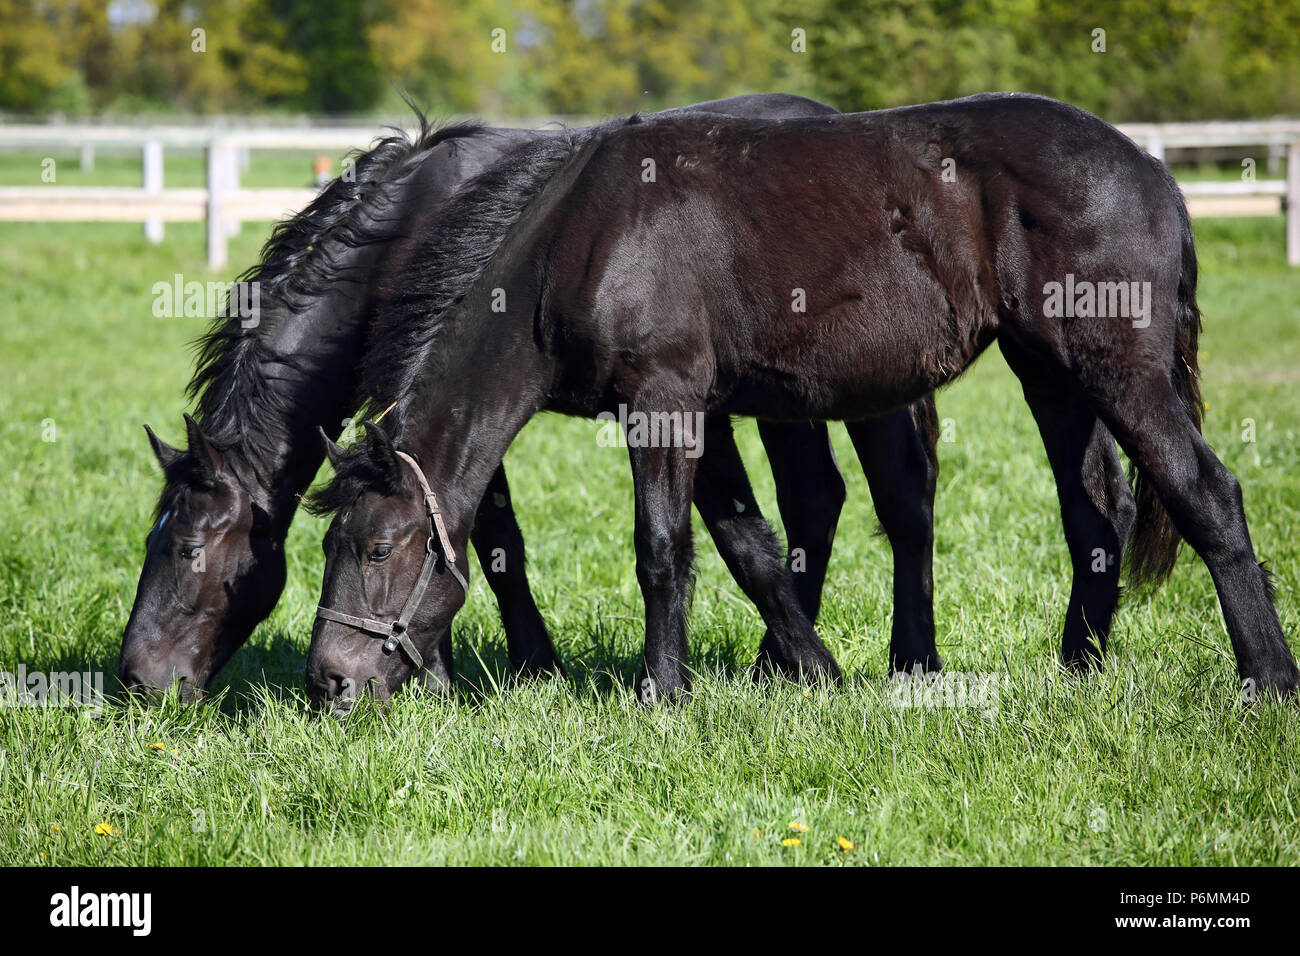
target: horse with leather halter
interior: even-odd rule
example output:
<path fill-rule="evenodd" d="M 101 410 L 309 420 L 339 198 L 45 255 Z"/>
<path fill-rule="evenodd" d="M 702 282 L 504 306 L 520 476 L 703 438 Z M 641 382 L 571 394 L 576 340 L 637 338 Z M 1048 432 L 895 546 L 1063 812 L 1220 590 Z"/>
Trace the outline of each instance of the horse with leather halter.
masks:
<path fill-rule="evenodd" d="M 429 535 L 426 541 L 423 561 L 416 583 L 394 621 L 387 623 L 369 618 L 357 617 L 319 605 L 316 612 L 316 618 L 343 624 L 383 640 L 382 650 L 387 654 L 393 654 L 399 647 L 404 651 L 413 667 L 418 670 L 424 666 L 423 657 L 406 633 L 415 612 L 422 601 L 439 559 L 464 591 L 469 591 L 467 578 L 457 565 L 456 553 L 447 535 L 445 524 L 435 495 L 415 459 L 403 452 L 397 452 L 397 457 L 410 467 L 413 476 L 419 484 L 425 509 L 429 519 Z M 441 553 L 434 550 L 435 537 L 441 546 Z"/>
<path fill-rule="evenodd" d="M 1170 568 L 1180 531 L 1207 563 L 1214 577 L 1242 680 L 1292 693 L 1299 678 L 1248 534 L 1238 486 L 1199 434 L 1195 250 L 1182 198 L 1165 168 L 1096 116 L 1043 97 L 997 94 L 871 113 L 785 121 L 682 115 L 631 120 L 519 148 L 458 192 L 417 261 L 382 282 L 362 388 L 375 407 L 395 406 L 387 428 L 371 427 L 366 445 L 350 453 L 331 448 L 336 478 L 314 498 L 318 509 L 337 512 L 327 535 L 321 606 L 380 621 L 426 565 L 426 514 L 414 505 L 414 484 L 438 489 L 450 547 L 464 548 L 476 502 L 514 435 L 541 409 L 592 417 L 620 404 L 646 414 L 859 420 L 903 407 L 958 377 L 995 339 L 1025 387 L 1066 500 L 1085 489 L 1091 502 L 1064 514 L 1072 548 L 1105 546 L 1114 567 L 1135 516 L 1112 447 L 1117 438 L 1137 471 L 1137 570 L 1156 577 Z M 646 650 L 639 686 L 644 699 L 676 699 L 690 692 L 685 608 L 691 572 L 690 501 L 711 477 L 708 452 L 696 462 L 683 447 L 628 444 L 636 494 L 636 558 L 646 610 Z M 357 641 L 353 629 L 318 618 L 308 662 L 309 688 L 320 699 L 336 700 L 343 685 L 386 695 L 411 675 L 410 662 Z M 449 574 L 432 576 L 402 631 L 419 650 L 432 645 L 464 600 L 463 588 Z M 1053 293 L 1069 275 L 1089 283 L 1150 289 L 1141 314 L 1053 307 Z M 1095 664 L 1113 606 L 1105 581 L 1084 593 L 1103 612 L 1066 636 L 1062 656 L 1078 668 Z M 781 629 L 783 602 L 747 588 L 771 631 Z M 1089 461 L 1103 463 L 1100 481 L 1084 470 Z M 415 482 L 402 454 L 420 462 Z"/>
<path fill-rule="evenodd" d="M 351 177 L 335 180 L 301 213 L 277 227 L 257 264 L 240 278 L 260 286 L 262 314 L 251 327 L 237 314 L 219 321 L 200 344 L 199 366 L 189 388 L 198 401 L 198 420 L 186 416 L 187 448 L 173 448 L 145 427 L 165 477 L 122 647 L 119 672 L 124 687 L 158 691 L 178 682 L 185 696 L 205 688 L 277 603 L 287 577 L 284 543 L 298 503 L 324 458 L 318 428 L 336 438 L 357 408 L 367 314 L 383 264 L 409 263 L 456 189 L 517 146 L 568 135 L 551 131 L 496 130 L 470 124 L 433 129 L 422 122 L 416 139 L 394 134 L 355 160 Z M 926 396 L 909 410 L 855 425 L 850 431 L 897 558 L 893 651 L 901 658 L 916 659 L 933 646 L 930 573 L 936 433 L 933 399 Z M 808 618 L 816 618 L 844 486 L 823 424 L 766 422 L 760 424 L 791 549 L 801 552 L 807 568 L 794 579 L 794 602 Z M 472 541 L 501 610 L 511 668 L 526 674 L 563 670 L 528 584 L 523 539 L 514 515 L 504 468 L 496 469 L 477 508 Z M 769 542 L 743 466 L 720 432 L 714 448 L 728 464 L 714 498 L 745 503 L 753 521 L 716 520 L 710 530 L 726 540 L 741 575 L 760 558 L 770 568 Z M 834 109 L 803 98 L 779 95 L 746 96 L 700 104 L 689 110 L 777 117 L 834 114 Z M 452 678 L 450 631 L 422 659 L 421 678 L 433 690 L 446 690 Z M 823 647 L 781 649 L 783 638 L 764 639 L 764 655 L 779 669 L 807 654 L 828 660 Z M 201 553 L 203 573 L 193 570 Z"/>

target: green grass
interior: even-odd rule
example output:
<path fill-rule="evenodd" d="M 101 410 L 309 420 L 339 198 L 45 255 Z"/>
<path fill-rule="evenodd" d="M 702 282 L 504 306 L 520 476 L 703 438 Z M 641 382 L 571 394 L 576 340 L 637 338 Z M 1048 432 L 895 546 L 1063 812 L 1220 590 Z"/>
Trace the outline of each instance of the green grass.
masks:
<path fill-rule="evenodd" d="M 101 151 L 96 155 L 93 169 L 83 171 L 77 151 L 51 150 L 43 152 L 0 154 L 0 186 L 38 186 L 48 182 L 43 177 L 45 159 L 54 160 L 54 186 L 140 187 L 142 183 L 142 162 L 139 153 L 107 152 Z M 305 187 L 313 185 L 315 152 L 298 150 L 252 150 L 248 168 L 241 171 L 240 182 L 244 188 Z M 205 157 L 198 151 L 164 150 L 164 186 L 170 188 L 192 188 L 206 186 Z M 335 163 L 334 175 L 339 172 L 339 161 L 346 155 L 325 151 Z"/>
<path fill-rule="evenodd" d="M 631 490 L 624 453 L 597 447 L 595 425 L 546 415 L 527 428 L 508 456 L 515 502 L 529 544 L 531 581 L 571 675 L 568 681 L 517 686 L 502 678 L 506 651 L 496 610 L 479 575 L 456 625 L 458 695 L 448 702 L 404 695 L 387 715 L 365 706 L 343 725 L 312 715 L 300 687 L 321 562 L 322 523 L 303 514 L 290 537 L 290 582 L 280 607 L 220 677 L 221 699 L 199 708 L 109 707 L 103 715 L 0 707 L 0 864 L 508 863 L 1005 864 L 1300 864 L 1300 706 L 1266 703 L 1244 710 L 1209 575 L 1189 552 L 1162 592 L 1130 596 L 1115 625 L 1109 671 L 1088 683 L 1059 676 L 1052 661 L 1071 583 L 1052 481 L 1032 420 L 996 349 L 939 399 L 940 417 L 953 419 L 955 442 L 944 444 L 936 523 L 935 593 L 939 646 L 952 671 L 996 673 L 1004 680 L 996 711 L 893 707 L 884 671 L 890 621 L 890 555 L 844 432 L 833 428 L 849 488 L 818 628 L 849 676 L 843 690 L 756 689 L 746 677 L 762 628 L 702 531 L 690 634 L 699 674 L 693 704 L 678 710 L 645 712 L 630 693 L 643 631 L 633 564 Z M 164 247 L 145 245 L 136 226 L 1 225 L 4 320 L 0 333 L 0 670 L 114 669 L 159 480 L 140 422 L 177 442 L 197 320 L 153 318 L 150 285 L 177 272 L 204 279 L 200 227 L 172 226 Z M 1201 221 L 1205 434 L 1243 484 L 1255 545 L 1277 574 L 1279 608 L 1287 634 L 1300 632 L 1300 544 L 1293 533 L 1300 505 L 1300 277 L 1283 264 L 1281 220 Z M 773 486 L 751 424 L 739 436 L 765 511 L 775 518 Z M 251 263 L 264 230 L 249 225 L 231 247 L 233 264 Z M 808 826 L 799 846 L 782 846 L 792 821 Z M 1242 420 L 1254 419 L 1256 442 L 1242 441 Z M 54 419 L 57 441 L 42 441 L 43 420 Z"/>

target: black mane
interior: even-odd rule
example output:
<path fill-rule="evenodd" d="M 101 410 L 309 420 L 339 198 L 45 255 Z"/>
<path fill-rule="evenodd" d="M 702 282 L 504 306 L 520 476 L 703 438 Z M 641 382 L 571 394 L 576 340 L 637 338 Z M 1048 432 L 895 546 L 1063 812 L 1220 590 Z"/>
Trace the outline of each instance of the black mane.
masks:
<path fill-rule="evenodd" d="M 396 404 L 398 419 L 431 366 L 432 344 L 448 320 L 453 307 L 469 293 L 515 225 L 519 223 L 550 180 L 576 158 L 582 148 L 600 132 L 596 129 L 567 131 L 563 136 L 541 139 L 519 146 L 463 187 L 453 197 L 432 231 L 420 239 L 420 250 L 387 295 L 381 290 L 363 368 L 362 393 L 376 410 Z"/>
<path fill-rule="evenodd" d="M 377 463 L 371 454 L 368 442 L 360 442 L 334 462 L 334 474 L 329 482 L 313 491 L 304 498 L 304 505 L 309 513 L 319 516 L 326 516 L 351 504 L 364 491 L 374 491 L 385 496 L 399 493 L 400 489 L 394 485 L 391 471 Z"/>
<path fill-rule="evenodd" d="M 264 450 L 287 442 L 286 427 L 293 398 L 277 388 L 277 382 L 294 377 L 298 369 L 294 356 L 278 353 L 266 343 L 280 323 L 301 314 L 312 300 L 325 295 L 340 283 L 356 281 L 339 263 L 340 254 L 351 248 L 395 238 L 389 224 L 398 216 L 383 216 L 385 208 L 396 203 L 398 189 L 430 149 L 445 141 L 475 135 L 484 128 L 479 122 L 433 127 L 418 110 L 419 131 L 413 140 L 400 131 L 383 138 L 367 152 L 355 154 L 352 181 L 337 177 L 302 211 L 277 225 L 262 249 L 260 261 L 239 276 L 238 282 L 258 282 L 261 311 L 258 326 L 245 330 L 238 315 L 223 316 L 196 342 L 197 364 L 186 395 L 198 399 L 198 415 L 211 442 L 253 464 Z"/>

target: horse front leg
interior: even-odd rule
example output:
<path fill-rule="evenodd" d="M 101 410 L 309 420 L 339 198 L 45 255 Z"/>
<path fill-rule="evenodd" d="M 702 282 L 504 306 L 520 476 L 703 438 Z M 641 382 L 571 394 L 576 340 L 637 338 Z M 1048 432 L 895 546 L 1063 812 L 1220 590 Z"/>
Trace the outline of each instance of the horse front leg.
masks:
<path fill-rule="evenodd" d="M 564 672 L 527 580 L 524 540 L 512 507 L 504 466 L 500 465 L 494 473 L 477 511 L 471 537 L 481 567 L 498 603 L 506 635 L 510 666 L 515 672 L 530 676 Z"/>
<path fill-rule="evenodd" d="M 686 633 L 688 594 L 692 573 L 693 551 L 690 513 L 696 460 L 678 442 L 671 447 L 634 447 L 629 436 L 629 450 L 635 491 L 635 521 L 634 532 L 637 574 L 645 605 L 646 632 L 643 664 L 637 683 L 638 698 L 645 704 L 685 702 L 690 696 L 689 655 Z M 698 437 L 690 443 L 698 448 Z"/>

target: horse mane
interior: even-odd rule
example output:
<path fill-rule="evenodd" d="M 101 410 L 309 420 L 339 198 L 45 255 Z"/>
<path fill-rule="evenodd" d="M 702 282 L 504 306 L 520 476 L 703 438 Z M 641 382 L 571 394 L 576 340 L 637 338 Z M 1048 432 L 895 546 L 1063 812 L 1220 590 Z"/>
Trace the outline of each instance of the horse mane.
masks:
<path fill-rule="evenodd" d="M 435 227 L 424 235 L 408 266 L 380 289 L 362 372 L 361 391 L 370 408 L 386 408 L 396 403 L 398 419 L 431 368 L 434 342 L 451 319 L 455 307 L 481 278 L 499 248 L 540 197 L 547 184 L 571 164 L 604 127 L 565 131 L 563 136 L 541 139 L 519 145 L 456 192 L 439 218 Z"/>
<path fill-rule="evenodd" d="M 322 517 L 329 515 L 348 506 L 359 497 L 362 492 L 369 490 L 385 495 L 396 495 L 401 489 L 394 484 L 391 470 L 380 466 L 370 453 L 369 443 L 363 441 L 348 449 L 333 463 L 334 473 L 329 482 L 308 494 L 303 500 L 304 506 L 309 513 Z"/>
<path fill-rule="evenodd" d="M 352 177 L 337 177 L 300 212 L 276 225 L 261 251 L 259 261 L 240 275 L 236 282 L 258 283 L 261 309 L 257 326 L 245 329 L 230 307 L 196 343 L 197 367 L 187 389 L 187 397 L 198 400 L 199 418 L 210 441 L 222 450 L 233 451 L 247 461 L 256 461 L 260 450 L 288 441 L 286 426 L 292 398 L 277 391 L 276 382 L 302 370 L 294 355 L 276 352 L 267 342 L 279 324 L 302 314 L 311 303 L 342 283 L 357 281 L 340 262 L 341 254 L 352 248 L 395 238 L 390 218 L 375 213 L 398 202 L 399 188 L 429 150 L 442 142 L 473 136 L 485 129 L 482 123 L 468 122 L 436 127 L 416 108 L 420 131 L 412 139 L 399 129 L 381 139 L 367 151 L 353 151 Z"/>
<path fill-rule="evenodd" d="M 543 195 L 548 184 L 586 154 L 603 131 L 640 122 L 638 115 L 600 127 L 568 131 L 564 135 L 519 145 L 455 193 L 432 230 L 420 239 L 418 251 L 378 296 L 363 366 L 362 389 L 369 410 L 397 405 L 393 417 L 399 420 L 432 367 L 433 350 L 441 331 L 454 319 L 455 307 L 482 277 L 497 251 Z M 349 505 L 365 490 L 394 495 L 392 472 L 375 459 L 368 442 L 359 443 L 335 462 L 333 478 L 305 498 L 309 512 L 323 517 Z"/>

